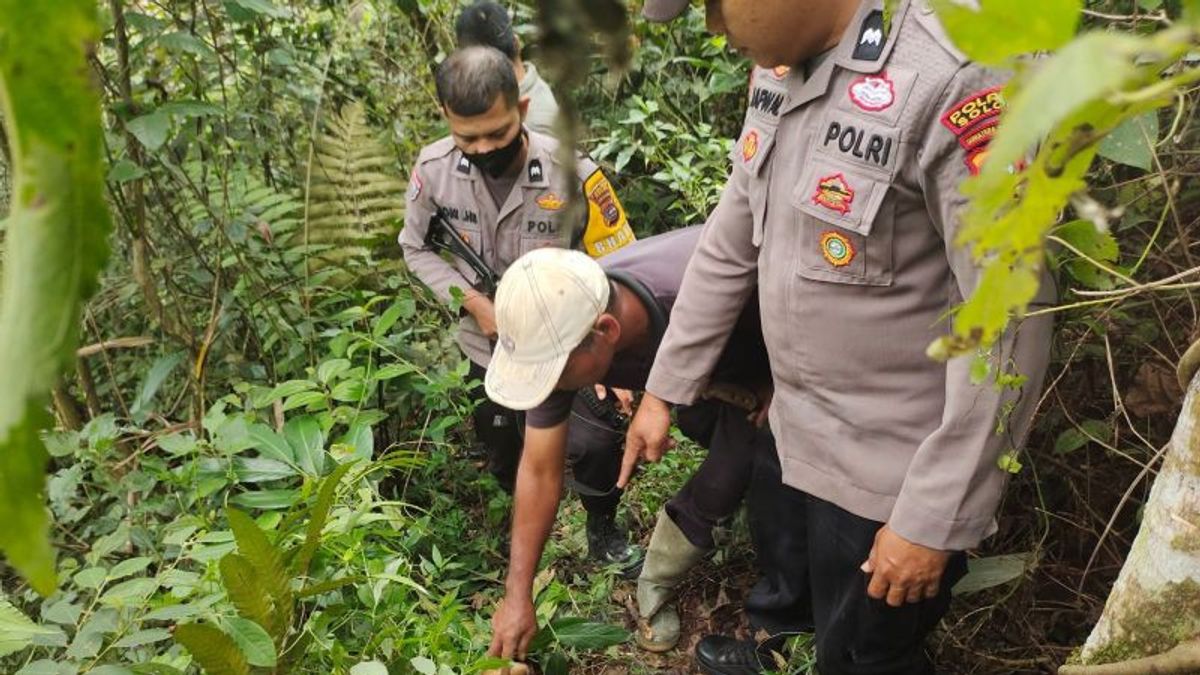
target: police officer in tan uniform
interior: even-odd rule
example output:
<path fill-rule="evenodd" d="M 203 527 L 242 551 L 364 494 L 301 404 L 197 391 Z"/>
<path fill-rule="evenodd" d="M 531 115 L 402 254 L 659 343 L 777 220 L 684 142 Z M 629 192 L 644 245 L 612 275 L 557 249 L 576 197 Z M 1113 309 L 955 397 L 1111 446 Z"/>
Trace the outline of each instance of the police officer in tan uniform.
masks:
<path fill-rule="evenodd" d="M 1014 370 L 1027 378 L 1016 388 L 971 382 L 972 355 L 937 363 L 926 356 L 926 346 L 948 331 L 946 313 L 978 287 L 981 269 L 956 241 L 965 200 L 958 187 L 986 160 L 988 144 L 1004 111 L 1004 75 L 970 63 L 951 43 L 923 0 L 898 0 L 889 18 L 881 0 L 707 0 L 707 25 L 758 64 L 731 175 L 689 266 L 642 402 L 629 431 L 622 485 L 639 456 L 655 461 L 666 448 L 667 402 L 687 404 L 700 392 L 743 303 L 757 287 L 775 386 L 769 422 L 777 438 L 780 479 L 752 482 L 751 493 L 773 490 L 777 521 L 802 553 L 791 558 L 795 579 L 806 591 L 790 610 L 796 629 L 815 622 L 818 667 L 823 675 L 934 672 L 922 640 L 948 608 L 950 587 L 965 573 L 965 551 L 995 531 L 994 517 L 1007 475 L 998 465 L 1000 454 L 1023 443 L 1047 364 L 1051 323 L 1047 318 L 1031 319 L 1009 330 L 988 355 L 993 370 Z M 769 663 L 760 645 L 709 635 L 696 646 L 697 662 L 707 673 L 758 673 Z M 687 0 L 647 0 L 645 15 L 667 21 L 686 9 Z M 1046 276 L 1039 302 L 1053 300 L 1052 281 Z"/>
<path fill-rule="evenodd" d="M 624 211 L 606 175 L 588 158 L 578 155 L 576 174 L 568 176 L 554 156 L 558 142 L 523 126 L 530 100 L 520 97 L 512 65 L 502 53 L 490 47 L 476 46 L 457 50 L 439 65 L 436 75 L 437 93 L 452 134 L 422 149 L 411 175 L 405 221 L 399 240 L 407 266 L 441 299 L 450 302 L 458 289 L 463 314 L 458 333 L 458 342 L 472 364 L 472 379 L 482 380 L 491 356 L 489 340 L 495 337 L 495 316 L 491 298 L 478 290 L 480 278 L 464 260 L 442 258 L 426 242 L 430 222 L 437 210 L 498 276 L 522 254 L 540 247 L 560 247 L 575 243 L 595 258 L 616 250 L 635 240 Z M 604 562 L 628 562 L 637 555 L 614 520 L 620 493 L 614 486 L 620 462 L 620 432 L 611 401 L 600 402 L 584 391 L 574 414 L 584 418 L 573 433 L 570 454 L 574 480 L 588 513 L 589 554 Z M 489 456 L 489 468 L 503 488 L 511 493 L 521 450 L 523 421 L 518 413 L 484 400 L 475 410 L 475 429 Z M 582 191 L 587 201 L 586 222 L 564 222 L 568 195 Z"/>

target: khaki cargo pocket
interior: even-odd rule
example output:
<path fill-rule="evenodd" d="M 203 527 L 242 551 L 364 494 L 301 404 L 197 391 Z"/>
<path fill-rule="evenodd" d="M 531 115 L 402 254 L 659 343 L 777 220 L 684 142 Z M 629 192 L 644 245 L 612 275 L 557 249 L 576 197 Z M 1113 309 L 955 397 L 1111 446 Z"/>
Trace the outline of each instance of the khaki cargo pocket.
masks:
<path fill-rule="evenodd" d="M 482 232 L 477 229 L 472 229 L 464 226 L 460 223 L 455 223 L 454 228 L 466 243 L 477 253 L 482 254 Z M 452 262 L 459 271 L 466 278 L 474 282 L 478 281 L 477 276 L 470 266 L 457 255 L 449 255 Z"/>
<path fill-rule="evenodd" d="M 893 210 L 890 202 L 884 201 L 890 186 L 888 181 L 873 177 L 841 163 L 821 159 L 810 163 L 792 194 L 792 204 L 797 210 L 797 222 L 801 229 L 798 274 L 809 279 L 838 283 L 887 286 L 892 283 Z"/>

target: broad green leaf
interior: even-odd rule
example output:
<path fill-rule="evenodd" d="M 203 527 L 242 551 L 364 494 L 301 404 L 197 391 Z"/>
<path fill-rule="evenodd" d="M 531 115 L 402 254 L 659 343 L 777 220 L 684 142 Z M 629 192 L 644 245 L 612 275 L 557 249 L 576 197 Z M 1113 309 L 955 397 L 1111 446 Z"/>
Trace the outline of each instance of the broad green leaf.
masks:
<path fill-rule="evenodd" d="M 602 650 L 612 646 L 626 642 L 629 637 L 629 632 L 616 625 L 592 622 L 576 617 L 570 617 L 552 621 L 545 631 L 553 636 L 553 641 L 562 646 L 583 650 Z"/>
<path fill-rule="evenodd" d="M 331 392 L 331 396 L 334 400 L 349 403 L 359 403 L 364 397 L 366 390 L 365 384 L 362 380 L 354 379 L 340 381 Z"/>
<path fill-rule="evenodd" d="M 373 378 L 378 381 L 382 381 L 392 379 L 409 373 L 416 372 L 416 367 L 409 364 L 392 364 L 379 369 L 373 374 Z"/>
<path fill-rule="evenodd" d="M 231 3 L 253 14 L 261 15 L 273 18 L 286 18 L 290 16 L 290 12 L 285 8 L 277 6 L 267 0 L 227 0 Z"/>
<path fill-rule="evenodd" d="M 209 57 L 214 54 L 211 48 L 201 40 L 187 32 L 178 31 L 159 36 L 158 41 L 162 46 L 171 51 L 190 54 L 203 58 Z"/>
<path fill-rule="evenodd" d="M 158 446 L 171 455 L 180 456 L 190 453 L 195 450 L 197 442 L 191 432 L 181 432 L 159 437 L 156 440 Z"/>
<path fill-rule="evenodd" d="M 1149 171 L 1154 168 L 1154 146 L 1159 134 L 1158 114 L 1154 110 L 1125 121 L 1102 140 L 1097 151 L 1099 155 L 1116 162 Z"/>
<path fill-rule="evenodd" d="M 225 111 L 220 107 L 210 103 L 199 101 L 173 101 L 163 104 L 158 108 L 158 112 L 183 117 L 200 117 L 210 115 L 221 115 Z"/>
<path fill-rule="evenodd" d="M 75 574 L 73 580 L 76 586 L 83 589 L 94 590 L 100 588 L 106 581 L 109 576 L 106 569 L 99 567 L 90 567 L 82 570 Z"/>
<path fill-rule="evenodd" d="M 1020 578 L 1036 563 L 1036 556 L 1031 552 L 1002 555 L 968 560 L 968 573 L 952 589 L 953 595 L 965 595 L 1005 584 Z"/>
<path fill-rule="evenodd" d="M 374 433 L 370 424 L 356 423 L 346 433 L 334 448 L 340 448 L 338 452 L 331 451 L 337 461 L 343 463 L 356 460 L 369 461 L 374 453 Z"/>
<path fill-rule="evenodd" d="M 0 98 L 5 106 L 3 118 L 14 169 L 11 210 L 5 224 L 5 256 L 0 287 L 0 368 L 5 384 L 0 390 L 0 523 L 0 547 L 13 567 L 41 594 L 50 595 L 56 586 L 55 557 L 48 538 L 48 515 L 43 500 L 46 453 L 38 431 L 53 426 L 47 407 L 49 392 L 59 373 L 73 362 L 83 300 L 91 296 L 108 255 L 109 212 L 106 204 L 99 100 L 88 58 L 99 37 L 96 3 L 86 0 L 52 2 L 0 1 Z"/>
<path fill-rule="evenodd" d="M 250 669 L 245 657 L 235 641 L 225 633 L 215 627 L 199 624 L 184 624 L 176 627 L 174 634 L 175 640 L 187 650 L 208 675 L 249 675 Z"/>
<path fill-rule="evenodd" d="M 410 665 L 419 673 L 423 675 L 436 675 L 437 671 L 437 664 L 433 661 L 425 657 L 413 657 L 410 661 Z"/>
<path fill-rule="evenodd" d="M 88 675 L 135 675 L 134 671 L 121 666 L 111 665 L 103 665 L 99 667 L 88 671 Z M 170 634 L 165 631 L 160 631 L 166 634 L 166 638 L 170 639 Z"/>
<path fill-rule="evenodd" d="M 560 651 L 556 651 L 544 660 L 543 675 L 569 675 L 569 664 L 565 655 Z"/>
<path fill-rule="evenodd" d="M 274 387 L 264 401 L 259 405 L 266 405 L 275 401 L 289 398 L 299 393 L 315 389 L 317 385 L 313 381 L 296 379 L 283 382 Z"/>
<path fill-rule="evenodd" d="M 289 443 L 284 437 L 265 425 L 256 423 L 248 426 L 248 435 L 253 447 L 258 449 L 262 456 L 292 465 L 296 465 L 296 458 Z"/>
<path fill-rule="evenodd" d="M 298 475 L 297 470 L 292 466 L 276 460 L 264 458 L 254 458 L 238 457 L 233 461 L 233 470 L 239 481 L 245 483 L 256 483 L 273 481 Z"/>
<path fill-rule="evenodd" d="M 130 634 L 117 641 L 113 646 L 119 648 L 133 648 L 171 639 L 171 634 L 168 630 L 156 628 L 157 629 L 150 629 L 140 630 Z"/>
<path fill-rule="evenodd" d="M 383 313 L 374 323 L 372 330 L 372 334 L 376 339 L 383 337 L 395 324 L 399 319 L 405 310 L 405 306 L 400 302 L 396 302 Z"/>
<path fill-rule="evenodd" d="M 42 659 L 32 662 L 15 672 L 15 675 L 78 675 L 78 666 L 70 662 L 60 663 L 50 659 Z"/>
<path fill-rule="evenodd" d="M 277 662 L 277 653 L 272 639 L 263 627 L 256 622 L 249 619 L 238 617 L 232 617 L 224 619 L 224 628 L 239 646 L 244 654 L 249 665 L 261 667 L 274 667 Z"/>
<path fill-rule="evenodd" d="M 322 383 L 327 384 L 337 377 L 351 368 L 351 363 L 348 359 L 338 358 L 325 361 L 318 365 L 317 370 L 317 378 Z"/>
<path fill-rule="evenodd" d="M 1077 220 L 1060 226 L 1055 232 L 1056 235 L 1088 257 L 1102 263 L 1113 263 L 1118 259 L 1119 251 L 1117 242 L 1110 232 L 1102 231 L 1091 221 Z M 1067 263 L 1067 268 L 1072 277 L 1091 288 L 1111 288 L 1114 284 L 1112 276 L 1089 261 L 1077 257 L 1070 250 L 1063 253 L 1073 259 Z"/>
<path fill-rule="evenodd" d="M 315 417 L 306 415 L 289 419 L 284 426 L 284 435 L 301 470 L 310 475 L 321 475 L 324 470 L 326 456 L 324 447 L 325 443 L 325 435 L 319 423 Z"/>
<path fill-rule="evenodd" d="M 148 567 L 151 563 L 152 559 L 148 557 L 137 557 L 122 561 L 114 566 L 109 572 L 108 577 L 111 580 L 116 580 L 140 572 Z"/>
<path fill-rule="evenodd" d="M 275 490 L 260 490 L 238 494 L 230 498 L 230 502 L 235 505 L 250 509 L 261 509 L 265 510 L 286 509 L 292 506 L 299 498 L 299 491 L 288 489 L 279 489 Z"/>
<path fill-rule="evenodd" d="M 171 126 L 171 116 L 158 111 L 135 118 L 126 123 L 126 129 L 144 146 L 147 151 L 153 152 L 159 149 L 165 142 Z"/>
<path fill-rule="evenodd" d="M 131 405 L 130 412 L 136 420 L 144 420 L 146 413 L 151 411 L 150 407 L 156 394 L 166 379 L 176 367 L 187 355 L 181 351 L 157 359 L 144 379 L 138 396 Z"/>
<path fill-rule="evenodd" d="M 326 394 L 321 391 L 309 391 L 299 393 L 289 397 L 283 404 L 282 409 L 285 412 L 299 408 L 308 408 L 318 404 L 322 404 L 317 408 L 324 408 L 326 401 Z"/>
<path fill-rule="evenodd" d="M 5 601 L 0 601 L 0 656 L 5 656 L 18 652 L 32 644 L 35 636 L 54 634 L 56 630 L 37 625 L 9 603 Z"/>
<path fill-rule="evenodd" d="M 1014 56 L 1040 51 L 1057 49 L 1068 42 L 1074 35 L 1081 15 L 1083 0 L 979 0 L 977 9 L 953 0 L 933 0 L 933 4 L 943 25 L 959 49 L 979 63 L 1002 64 Z"/>
<path fill-rule="evenodd" d="M 157 579 L 145 578 L 135 578 L 111 586 L 100 596 L 100 603 L 108 606 L 119 607 L 130 607 L 139 605 L 159 588 Z"/>
<path fill-rule="evenodd" d="M 385 664 L 378 661 L 368 661 L 359 663 L 350 668 L 350 675 L 388 675 L 388 670 Z"/>
<path fill-rule="evenodd" d="M 113 164 L 107 175 L 107 180 L 113 182 L 120 184 L 145 176 L 147 172 L 143 168 L 138 166 L 131 161 L 122 159 Z"/>

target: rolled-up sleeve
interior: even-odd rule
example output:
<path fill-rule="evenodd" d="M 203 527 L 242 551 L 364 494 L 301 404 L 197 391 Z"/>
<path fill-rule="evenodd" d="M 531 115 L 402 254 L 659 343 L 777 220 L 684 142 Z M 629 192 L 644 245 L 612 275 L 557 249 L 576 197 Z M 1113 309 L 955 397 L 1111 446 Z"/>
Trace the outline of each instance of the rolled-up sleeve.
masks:
<path fill-rule="evenodd" d="M 471 288 L 471 284 L 459 271 L 425 243 L 430 220 L 435 212 L 435 207 L 429 195 L 429 187 L 418 166 L 411 173 L 405 217 L 405 225 L 397 237 L 406 264 L 411 271 L 443 301 L 449 302 L 451 298 L 450 288 L 456 287 L 465 290 Z"/>
<path fill-rule="evenodd" d="M 710 216 L 688 266 L 663 339 L 645 389 L 663 400 L 678 404 L 691 404 L 707 383 L 745 305 L 756 288 L 759 248 L 754 244 L 747 188 L 748 173 L 738 166 L 732 172 L 718 205 Z"/>
<path fill-rule="evenodd" d="M 992 371 L 1016 372 L 1025 379 L 1019 386 L 998 387 L 992 377 L 977 386 L 971 378 L 972 354 L 953 358 L 945 364 L 945 405 L 941 423 L 920 445 L 907 470 L 903 486 L 889 518 L 889 527 L 906 539 L 939 550 L 961 550 L 973 547 L 995 530 L 994 518 L 1009 473 L 998 465 L 1002 453 L 1021 448 L 1035 408 L 1049 360 L 1052 320 L 1047 316 L 1014 321 L 991 349 Z M 976 144 L 993 131 L 1001 113 L 990 116 L 988 100 L 1004 82 L 1004 75 L 967 64 L 956 74 L 943 95 L 941 108 L 927 130 L 919 167 L 928 210 L 942 234 L 952 276 L 949 293 L 952 302 L 960 302 L 978 287 L 982 271 L 966 248 L 955 244 L 966 202 L 959 186 L 986 157 L 986 143 Z M 1036 304 L 1052 303 L 1055 291 L 1052 278 L 1044 272 Z"/>

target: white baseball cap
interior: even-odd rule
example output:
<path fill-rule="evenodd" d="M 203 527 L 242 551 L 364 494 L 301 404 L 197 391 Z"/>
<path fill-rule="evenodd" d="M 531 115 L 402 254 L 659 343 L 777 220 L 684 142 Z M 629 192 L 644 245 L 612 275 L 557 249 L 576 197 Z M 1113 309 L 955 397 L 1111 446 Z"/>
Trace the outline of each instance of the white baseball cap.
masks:
<path fill-rule="evenodd" d="M 497 344 L 485 376 L 485 390 L 490 399 L 506 407 L 517 410 L 528 410 L 540 404 L 553 392 L 572 350 L 582 342 L 608 304 L 610 287 L 606 274 L 596 261 L 579 251 L 556 248 L 540 248 L 521 256 L 505 272 L 496 290 L 495 309 L 498 336 Z"/>

